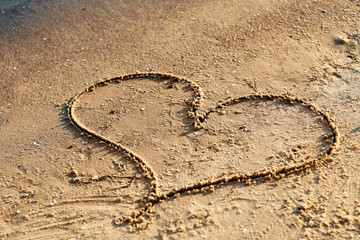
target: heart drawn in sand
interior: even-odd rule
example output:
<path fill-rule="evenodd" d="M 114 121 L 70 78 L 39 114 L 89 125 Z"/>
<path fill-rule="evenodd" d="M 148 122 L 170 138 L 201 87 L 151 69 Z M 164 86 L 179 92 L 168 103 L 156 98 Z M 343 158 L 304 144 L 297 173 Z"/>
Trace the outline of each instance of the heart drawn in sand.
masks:
<path fill-rule="evenodd" d="M 142 210 L 127 219 L 133 222 L 141 215 L 147 214 L 152 206 L 168 198 L 181 194 L 213 189 L 218 184 L 235 181 L 254 181 L 258 179 L 279 178 L 291 173 L 316 166 L 335 150 L 338 140 L 338 133 L 336 127 L 330 117 L 302 99 L 281 95 L 251 95 L 232 98 L 209 110 L 203 110 L 201 105 L 203 97 L 200 87 L 189 80 L 170 75 L 155 73 L 147 73 L 118 77 L 99 82 L 78 94 L 69 105 L 69 117 L 74 125 L 96 138 L 124 152 L 138 164 L 151 182 L 151 194 L 146 199 L 146 204 Z M 121 222 L 125 218 L 121 217 L 115 223 Z"/>

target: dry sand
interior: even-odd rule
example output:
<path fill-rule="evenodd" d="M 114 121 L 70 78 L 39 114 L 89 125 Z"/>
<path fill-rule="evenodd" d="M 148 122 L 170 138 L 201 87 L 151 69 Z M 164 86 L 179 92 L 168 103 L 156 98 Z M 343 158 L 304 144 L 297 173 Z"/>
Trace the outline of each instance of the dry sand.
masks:
<path fill-rule="evenodd" d="M 52 1 L 28 0 L 11 4 L 7 1 L 0 1 L 0 213 L 0 239 L 353 239 L 360 238 L 360 166 L 359 162 L 360 140 L 360 64 L 360 4 L 358 0 L 328 1 L 324 0 L 196 1 Z M 74 116 L 87 129 L 128 150 L 128 154 L 99 141 L 72 125 L 67 113 L 70 102 L 76 95 L 96 82 L 139 72 L 161 72 L 186 79 L 193 85 L 167 77 L 136 77 L 102 86 L 78 99 L 74 107 Z M 301 99 L 307 103 L 278 99 L 255 99 L 237 102 L 206 115 L 219 104 L 244 95 L 261 96 L 265 94 Z M 171 197 L 169 192 L 196 185 L 199 181 L 214 183 L 205 188 L 198 187 L 191 191 Z M 279 172 L 270 178 L 248 178 L 264 171 Z M 194 122 L 206 116 L 201 128 L 195 128 Z M 245 180 L 219 184 L 234 176 Z M 310 166 L 288 173 L 286 169 L 294 169 L 298 166 Z M 339 132 L 340 138 L 335 143 L 334 129 Z M 200 102 L 195 102 L 198 91 L 202 97 Z M 147 213 L 140 212 L 147 205 Z M 329 123 L 323 116 L 331 117 Z"/>

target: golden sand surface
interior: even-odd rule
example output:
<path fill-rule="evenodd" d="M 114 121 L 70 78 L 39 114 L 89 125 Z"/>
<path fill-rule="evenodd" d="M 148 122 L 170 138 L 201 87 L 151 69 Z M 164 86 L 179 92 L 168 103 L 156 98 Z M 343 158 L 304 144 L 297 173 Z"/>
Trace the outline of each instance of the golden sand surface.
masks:
<path fill-rule="evenodd" d="M 194 1 L 64 1 L 0 1 L 0 239 L 360 239 L 360 112 L 360 2 L 356 0 L 328 1 L 324 0 Z"/>

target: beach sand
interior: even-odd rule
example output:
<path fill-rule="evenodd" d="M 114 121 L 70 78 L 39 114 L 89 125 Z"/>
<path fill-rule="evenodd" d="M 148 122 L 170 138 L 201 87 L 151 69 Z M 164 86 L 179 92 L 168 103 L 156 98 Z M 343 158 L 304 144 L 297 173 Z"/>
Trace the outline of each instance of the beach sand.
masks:
<path fill-rule="evenodd" d="M 194 1 L 84 1 L 0 1 L 0 239 L 353 239 L 360 238 L 360 139 L 360 68 L 359 64 L 360 26 L 360 4 L 358 0 L 328 1 L 324 0 Z M 80 92 L 105 79 L 112 79 L 106 84 L 74 99 Z M 69 120 L 68 109 L 73 106 L 73 118 Z M 164 73 L 149 75 L 131 75 L 137 73 Z M 88 133 L 106 138 L 100 141 Z M 84 125 L 82 130 L 71 123 Z M 114 144 L 124 149 L 117 149 L 107 143 Z M 116 78 L 130 75 L 127 79 Z"/>

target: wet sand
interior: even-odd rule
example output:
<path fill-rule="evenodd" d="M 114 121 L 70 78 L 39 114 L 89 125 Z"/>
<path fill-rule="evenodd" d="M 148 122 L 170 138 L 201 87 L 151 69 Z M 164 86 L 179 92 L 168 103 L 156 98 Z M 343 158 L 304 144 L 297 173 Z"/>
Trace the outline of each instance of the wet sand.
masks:
<path fill-rule="evenodd" d="M 199 2 L 85 1 L 48 1 L 44 3 L 36 1 L 19 1 L 17 5 L 0 1 L 0 165 L 0 239 L 202 239 L 206 238 L 249 239 L 352 239 L 360 237 L 359 173 L 359 81 L 360 7 L 358 1 L 280 1 L 262 0 L 255 3 L 212 1 Z M 168 76 L 136 76 L 96 88 L 79 99 L 75 109 L 76 119 L 85 126 L 85 131 L 77 128 L 68 117 L 69 104 L 78 93 L 99 81 L 137 73 L 161 72 Z M 286 96 L 306 102 L 286 101 L 276 98 L 235 102 L 212 111 L 222 103 L 246 96 L 265 96 Z M 87 134 L 93 132 L 124 148 L 119 150 Z M 276 173 L 266 177 L 250 177 L 266 171 Z M 236 181 L 227 181 L 235 176 L 246 176 Z M 326 122 L 320 113 L 324 113 L 330 120 Z M 201 121 L 201 128 L 196 128 L 196 121 Z M 293 168 L 297 171 L 279 171 Z M 210 183 L 203 188 L 200 183 Z"/>

